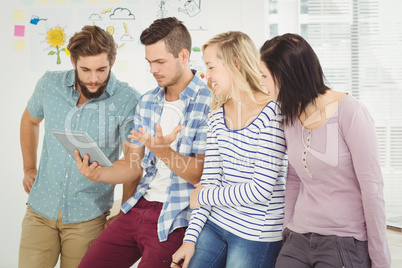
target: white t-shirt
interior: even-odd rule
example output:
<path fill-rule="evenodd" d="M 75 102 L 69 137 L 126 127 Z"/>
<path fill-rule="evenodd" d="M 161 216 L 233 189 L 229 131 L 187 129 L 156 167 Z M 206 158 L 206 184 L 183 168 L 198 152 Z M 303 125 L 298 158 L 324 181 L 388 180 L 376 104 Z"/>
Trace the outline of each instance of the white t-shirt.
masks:
<path fill-rule="evenodd" d="M 155 164 L 157 169 L 157 173 L 154 180 L 150 184 L 148 190 L 145 192 L 144 197 L 146 200 L 151 201 L 165 202 L 167 196 L 166 192 L 167 188 L 170 184 L 170 176 L 172 171 L 165 165 L 166 164 L 157 157 Z M 162 129 L 163 135 L 169 135 L 173 130 L 177 126 L 178 126 L 183 116 L 183 112 L 184 106 L 180 99 L 179 100 L 171 102 L 164 100 L 164 104 L 161 116 L 160 124 Z M 175 140 L 171 145 L 172 149 L 176 148 L 177 140 Z"/>

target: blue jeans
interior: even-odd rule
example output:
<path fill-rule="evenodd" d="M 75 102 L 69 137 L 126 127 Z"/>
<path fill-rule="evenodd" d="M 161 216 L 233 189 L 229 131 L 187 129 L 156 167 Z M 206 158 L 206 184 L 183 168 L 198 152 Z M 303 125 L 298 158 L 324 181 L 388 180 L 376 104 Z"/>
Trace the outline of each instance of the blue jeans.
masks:
<path fill-rule="evenodd" d="M 272 242 L 260 242 L 247 240 L 239 237 L 227 231 L 210 221 L 207 221 L 197 241 L 195 248 L 195 253 L 189 264 L 189 268 L 214 268 L 223 267 L 238 268 L 250 267 L 257 268 L 259 267 L 270 268 L 275 266 L 276 260 L 282 245 L 282 241 Z"/>

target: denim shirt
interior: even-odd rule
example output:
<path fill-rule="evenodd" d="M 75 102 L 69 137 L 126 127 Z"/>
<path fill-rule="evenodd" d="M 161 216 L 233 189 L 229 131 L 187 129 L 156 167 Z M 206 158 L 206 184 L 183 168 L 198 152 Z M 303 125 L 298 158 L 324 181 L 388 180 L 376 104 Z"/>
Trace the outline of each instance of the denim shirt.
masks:
<path fill-rule="evenodd" d="M 197 154 L 204 154 L 206 145 L 207 121 L 210 108 L 212 92 L 201 79 L 193 70 L 194 77 L 190 83 L 180 95 L 180 99 L 183 104 L 183 117 L 179 125 L 184 125 L 185 129 L 179 132 L 177 139 L 177 144 L 175 151 L 182 155 L 194 157 Z M 189 206 L 189 197 L 194 186 L 172 172 L 170 173 L 171 182 L 167 190 L 167 199 L 163 204 L 157 227 L 158 233 L 158 237 L 161 242 L 166 241 L 169 233 L 179 227 L 187 227 L 191 213 Z M 158 87 L 157 88 L 144 94 L 139 101 L 135 111 L 134 122 L 134 130 L 138 131 L 140 126 L 153 137 L 156 133 L 155 125 L 160 123 L 165 94 L 164 88 Z M 155 163 L 155 155 L 145 147 L 145 152 L 142 164 L 145 174 L 140 182 L 134 195 L 122 205 L 122 211 L 127 214 L 148 189 L 150 183 L 155 177 L 157 170 Z M 142 146 L 144 145 L 132 139 L 132 142 Z"/>
<path fill-rule="evenodd" d="M 80 96 L 75 87 L 75 74 L 73 69 L 68 71 L 46 72 L 38 82 L 34 92 L 29 101 L 27 107 L 30 114 L 36 118 L 44 118 L 44 137 L 41 157 L 37 175 L 28 199 L 28 205 L 37 213 L 55 221 L 61 209 L 63 223 L 73 223 L 87 221 L 95 218 L 108 211 L 113 205 L 114 185 L 103 183 L 94 183 L 81 174 L 77 168 L 75 159 L 71 157 L 54 136 L 51 131 L 52 129 L 78 131 L 86 131 L 111 161 L 117 161 L 121 153 L 121 141 L 126 140 L 132 125 L 134 110 L 140 96 L 138 92 L 126 83 L 118 81 L 112 73 L 105 91 L 99 98 L 89 100 L 78 108 L 76 104 Z"/>

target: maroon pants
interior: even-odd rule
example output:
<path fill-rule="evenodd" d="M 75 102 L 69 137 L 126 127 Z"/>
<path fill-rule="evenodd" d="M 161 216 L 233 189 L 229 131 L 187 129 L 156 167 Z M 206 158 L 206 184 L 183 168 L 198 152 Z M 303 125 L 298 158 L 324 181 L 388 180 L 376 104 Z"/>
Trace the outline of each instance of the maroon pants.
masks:
<path fill-rule="evenodd" d="M 168 236 L 168 241 L 160 242 L 157 235 L 157 223 L 162 206 L 161 202 L 148 202 L 145 198 L 141 198 L 135 206 L 126 214 L 122 214 L 111 224 L 104 230 L 91 246 L 80 263 L 79 268 L 91 268 L 95 267 L 99 268 L 103 267 L 107 268 L 114 267 L 130 267 L 141 258 L 138 268 L 163 267 L 170 267 L 172 256 L 177 249 L 181 246 L 185 230 L 184 228 L 178 228 Z"/>

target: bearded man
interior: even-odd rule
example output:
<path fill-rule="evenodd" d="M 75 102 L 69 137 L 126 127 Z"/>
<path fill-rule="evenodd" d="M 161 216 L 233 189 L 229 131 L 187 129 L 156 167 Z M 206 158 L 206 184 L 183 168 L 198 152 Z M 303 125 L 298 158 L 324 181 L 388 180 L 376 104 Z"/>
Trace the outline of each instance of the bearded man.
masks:
<path fill-rule="evenodd" d="M 135 107 L 141 94 L 126 83 L 118 81 L 111 71 L 116 58 L 116 45 L 111 35 L 97 26 L 86 26 L 71 37 L 67 48 L 70 52 L 73 69 L 67 71 L 47 72 L 39 80 L 22 116 L 20 134 L 24 173 L 23 184 L 24 190 L 29 194 L 26 213 L 23 220 L 19 256 L 19 267 L 55 267 L 60 255 L 60 267 L 76 268 L 89 247 L 102 231 L 114 199 L 114 184 L 92 182 L 82 175 L 76 167 L 75 159 L 71 157 L 53 135 L 51 130 L 84 131 L 95 141 L 104 153 L 112 162 L 118 159 L 122 151 L 127 149 L 122 145 L 130 133 Z M 44 135 L 42 151 L 39 167 L 37 167 L 37 152 L 39 136 L 39 125 L 44 120 Z"/>

